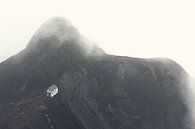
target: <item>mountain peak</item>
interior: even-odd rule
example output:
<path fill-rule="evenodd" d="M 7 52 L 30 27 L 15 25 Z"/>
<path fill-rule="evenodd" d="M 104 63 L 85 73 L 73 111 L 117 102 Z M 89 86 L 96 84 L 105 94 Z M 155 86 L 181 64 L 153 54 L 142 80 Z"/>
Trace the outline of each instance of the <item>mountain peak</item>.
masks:
<path fill-rule="evenodd" d="M 54 17 L 52 18 L 51 18 L 41 25 L 41 26 L 36 32 L 33 36 L 29 43 L 27 47 L 28 49 L 32 49 L 36 51 L 39 50 L 37 51 L 48 49 L 53 49 L 59 48 L 63 45 L 67 46 L 76 44 L 77 47 L 79 47 L 79 49 L 83 49 L 86 53 L 94 53 L 94 51 L 96 51 L 95 53 L 104 53 L 94 42 L 89 40 L 79 33 L 77 29 L 72 25 L 70 21 L 65 18 L 61 17 Z"/>
<path fill-rule="evenodd" d="M 34 39 L 36 41 L 43 38 L 54 37 L 55 37 L 59 40 L 64 41 L 74 39 L 77 37 L 78 37 L 79 34 L 76 28 L 74 28 L 70 21 L 69 22 L 66 18 L 60 17 L 55 17 L 51 18 L 44 23 L 42 25 L 36 32 L 31 40 L 33 43 Z"/>
<path fill-rule="evenodd" d="M 60 35 L 60 36 L 69 34 L 69 35 L 72 34 L 78 33 L 76 29 L 77 28 L 74 28 L 70 21 L 69 22 L 66 18 L 60 17 L 54 17 L 52 18 L 51 18 L 44 23 L 38 30 L 36 33 L 39 34 L 46 35 L 44 36 L 50 35 L 48 36 L 53 35 L 61 34 Z"/>

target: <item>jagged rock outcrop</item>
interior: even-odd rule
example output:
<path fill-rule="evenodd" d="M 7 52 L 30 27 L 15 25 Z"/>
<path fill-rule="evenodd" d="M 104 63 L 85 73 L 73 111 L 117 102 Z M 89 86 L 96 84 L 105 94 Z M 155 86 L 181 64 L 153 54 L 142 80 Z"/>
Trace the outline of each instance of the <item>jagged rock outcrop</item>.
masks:
<path fill-rule="evenodd" d="M 191 129 L 188 116 L 189 111 L 185 95 L 188 91 L 188 75 L 178 64 L 171 60 L 167 59 L 144 59 L 116 56 L 107 54 L 94 43 L 90 41 L 79 33 L 69 22 L 63 18 L 52 18 L 41 27 L 32 38 L 27 46 L 23 51 L 0 64 L 0 128 L 5 129 L 89 129 Z M 54 83 L 59 87 L 59 93 L 52 98 L 46 97 L 46 89 Z"/>

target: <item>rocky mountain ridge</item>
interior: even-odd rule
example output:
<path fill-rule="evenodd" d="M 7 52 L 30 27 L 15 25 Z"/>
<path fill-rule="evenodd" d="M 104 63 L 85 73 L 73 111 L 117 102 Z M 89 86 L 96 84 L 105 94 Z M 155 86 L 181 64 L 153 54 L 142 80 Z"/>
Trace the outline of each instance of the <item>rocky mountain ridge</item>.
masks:
<path fill-rule="evenodd" d="M 0 66 L 0 114 L 0 128 L 5 129 L 98 129 L 192 129 L 188 115 L 189 111 L 185 96 L 188 91 L 188 75 L 183 68 L 173 61 L 169 59 L 146 59 L 126 57 L 110 55 L 106 53 L 94 43 L 88 40 L 83 36 L 68 22 L 63 18 L 52 18 L 41 27 L 32 38 L 26 48 L 18 54 L 1 63 Z M 59 93 L 51 99 L 46 96 L 46 89 L 54 83 L 59 87 Z"/>

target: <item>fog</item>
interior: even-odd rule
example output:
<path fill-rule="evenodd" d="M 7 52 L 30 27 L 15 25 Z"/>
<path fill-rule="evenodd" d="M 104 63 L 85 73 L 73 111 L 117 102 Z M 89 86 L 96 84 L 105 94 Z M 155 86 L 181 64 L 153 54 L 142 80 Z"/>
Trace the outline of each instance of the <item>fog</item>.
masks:
<path fill-rule="evenodd" d="M 25 48 L 31 38 L 40 26 L 44 22 L 51 17 L 56 16 L 60 16 L 68 18 L 72 23 L 82 34 L 96 42 L 100 47 L 104 49 L 107 53 L 126 56 L 135 57 L 151 58 L 156 57 L 167 57 L 172 59 L 179 63 L 194 79 L 195 77 L 195 65 L 194 56 L 195 54 L 194 49 L 195 37 L 194 39 L 195 31 L 195 19 L 194 15 L 195 11 L 195 1 L 191 0 L 165 0 L 161 1 L 149 0 L 148 1 L 140 0 L 133 1 L 127 0 L 84 0 L 80 1 L 74 0 L 69 1 L 67 0 L 58 0 L 52 1 L 44 0 L 40 1 L 36 0 L 31 1 L 25 0 L 19 0 L 15 1 L 7 0 L 5 1 L 1 1 L 0 8 L 0 36 L 1 34 L 0 43 L 0 62 L 17 53 L 21 50 Z M 194 107 L 195 100 L 192 95 L 189 100 L 190 108 Z M 195 94 L 194 83 L 190 82 L 191 94 Z M 191 109 L 193 117 L 195 116 L 195 111 Z"/>
<path fill-rule="evenodd" d="M 44 0 L 40 1 L 36 0 L 32 1 L 22 0 L 14 1 L 9 0 L 1 2 L 0 8 L 0 32 L 1 36 L 0 41 L 0 61 L 2 61 L 24 48 L 32 36 L 42 23 L 43 23 L 49 18 L 55 16 L 67 17 L 80 32 L 96 42 L 108 53 L 128 56 L 149 58 L 154 57 L 168 57 L 176 61 L 181 65 L 195 78 L 195 63 L 193 60 L 194 50 L 195 20 L 194 16 L 195 8 L 195 2 L 189 0 L 185 1 L 179 0 L 167 0 L 159 2 L 152 0 L 147 1 L 141 0 L 136 1 L 122 0 L 117 0 L 113 1 L 109 0 L 93 0 L 95 1 L 87 0 L 79 1 L 73 0 L 69 1 L 63 0 L 48 1 Z"/>

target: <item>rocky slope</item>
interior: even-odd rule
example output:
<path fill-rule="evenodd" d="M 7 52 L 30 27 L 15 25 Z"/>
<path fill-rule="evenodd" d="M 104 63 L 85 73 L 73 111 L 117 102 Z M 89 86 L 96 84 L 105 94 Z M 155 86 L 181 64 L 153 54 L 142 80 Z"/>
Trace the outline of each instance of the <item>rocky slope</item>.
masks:
<path fill-rule="evenodd" d="M 26 48 L 18 54 L 1 63 L 0 68 L 0 128 L 3 129 L 191 129 L 188 115 L 189 111 L 185 96 L 188 91 L 188 75 L 178 64 L 171 60 L 167 59 L 144 59 L 116 56 L 107 54 L 94 43 L 88 40 L 83 36 L 64 18 L 51 18 L 48 22 L 44 23 L 32 38 Z M 52 98 L 46 97 L 46 89 L 54 83 L 59 87 L 59 93 Z"/>

